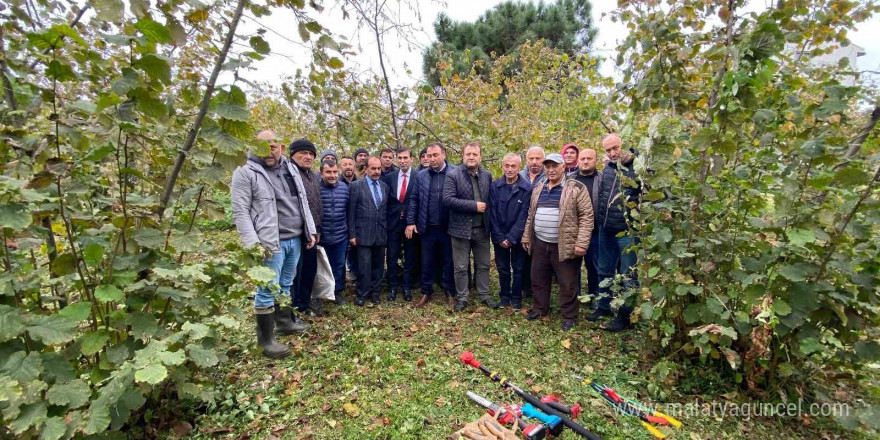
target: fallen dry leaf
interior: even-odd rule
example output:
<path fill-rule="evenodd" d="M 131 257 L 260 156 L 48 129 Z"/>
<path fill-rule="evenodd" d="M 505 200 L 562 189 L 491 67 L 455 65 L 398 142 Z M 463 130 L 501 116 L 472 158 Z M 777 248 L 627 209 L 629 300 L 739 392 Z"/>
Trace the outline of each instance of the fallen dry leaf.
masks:
<path fill-rule="evenodd" d="M 565 339 L 561 341 L 561 345 L 566 349 L 570 349 L 571 347 L 571 340 L 569 339 Z"/>
<path fill-rule="evenodd" d="M 345 403 L 343 406 L 343 411 L 348 415 L 351 417 L 358 417 L 360 413 L 360 410 L 358 406 L 354 404 L 349 402 L 350 403 Z"/>

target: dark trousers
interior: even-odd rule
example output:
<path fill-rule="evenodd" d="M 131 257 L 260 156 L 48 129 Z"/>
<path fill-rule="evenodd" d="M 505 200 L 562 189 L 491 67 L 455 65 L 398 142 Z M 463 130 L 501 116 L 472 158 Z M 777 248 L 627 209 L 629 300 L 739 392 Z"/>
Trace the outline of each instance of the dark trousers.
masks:
<path fill-rule="evenodd" d="M 401 287 L 405 290 L 411 290 L 415 273 L 416 257 L 418 236 L 414 234 L 412 239 L 405 238 L 405 227 L 394 231 L 389 231 L 388 236 L 388 250 L 387 254 L 388 282 L 389 288 L 396 288 Z M 402 255 L 403 263 L 402 284 L 399 273 L 401 268 L 399 261 Z"/>
<path fill-rule="evenodd" d="M 298 275 L 294 282 L 294 290 L 293 301 L 294 305 L 299 311 L 303 311 L 309 308 L 314 281 L 317 271 L 317 246 L 314 246 L 310 249 L 306 249 L 307 243 L 307 239 L 303 239 L 302 244 L 302 256 L 299 261 L 297 272 Z"/>
<path fill-rule="evenodd" d="M 371 294 L 377 299 L 380 293 L 383 275 L 385 251 L 385 246 L 365 246 L 359 245 L 354 247 L 357 253 L 357 264 L 359 270 L 357 284 L 357 295 L 359 299 L 365 299 Z"/>
<path fill-rule="evenodd" d="M 596 296 L 598 290 L 599 276 L 598 266 L 599 252 L 599 231 L 594 229 L 591 238 L 590 244 L 587 253 L 583 258 L 583 263 L 587 273 L 587 292 L 595 302 Z M 579 269 L 578 275 L 579 279 L 577 288 L 579 296 L 582 290 L 581 273 Z"/>
<path fill-rule="evenodd" d="M 441 273 L 441 284 L 446 291 L 450 293 L 454 291 L 453 276 L 453 263 L 451 241 L 450 237 L 442 227 L 428 226 L 426 231 L 422 231 L 422 254 L 421 293 L 427 295 L 433 295 L 433 289 L 434 279 L 436 273 Z"/>
<path fill-rule="evenodd" d="M 358 274 L 357 267 L 357 254 L 356 250 L 349 244 L 346 239 L 347 247 L 347 251 L 346 258 L 347 262 L 348 270 L 356 278 Z"/>
<path fill-rule="evenodd" d="M 638 245 L 638 240 L 630 235 L 626 235 L 618 237 L 616 232 L 601 230 L 599 234 L 598 267 L 600 282 L 608 279 L 612 280 L 618 271 L 623 278 L 622 285 L 623 290 L 635 291 L 639 286 L 636 270 L 637 257 L 633 245 Z M 599 287 L 598 292 L 599 297 L 597 309 L 607 312 L 611 312 L 611 302 L 615 295 L 610 287 Z M 625 306 L 620 309 L 625 313 L 629 312 L 630 308 Z M 630 299 L 627 303 L 633 303 L 634 299 Z"/>
<path fill-rule="evenodd" d="M 326 244 L 322 245 L 327 255 L 335 281 L 335 293 L 338 293 L 344 290 L 345 286 L 345 263 L 348 244 L 348 240 L 344 240 L 335 244 Z"/>
<path fill-rule="evenodd" d="M 557 278 L 559 286 L 559 302 L 564 321 L 577 321 L 579 305 L 576 290 L 578 275 L 582 258 L 575 258 L 559 261 L 558 245 L 554 243 L 548 243 L 536 238 L 532 244 L 532 260 L 531 275 L 533 294 L 533 311 L 545 315 L 550 313 L 550 297 L 553 274 Z"/>
<path fill-rule="evenodd" d="M 506 249 L 496 244 L 494 245 L 496 266 L 499 273 L 500 290 L 499 296 L 502 301 L 506 299 L 513 304 L 521 304 L 522 300 L 522 293 L 525 263 L 528 255 L 519 243 L 518 244 Z"/>

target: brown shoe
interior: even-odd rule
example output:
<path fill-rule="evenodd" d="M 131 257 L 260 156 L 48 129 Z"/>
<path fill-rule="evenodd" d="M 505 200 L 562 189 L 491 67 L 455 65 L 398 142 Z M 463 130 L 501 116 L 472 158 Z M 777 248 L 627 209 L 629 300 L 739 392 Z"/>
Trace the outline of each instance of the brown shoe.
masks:
<path fill-rule="evenodd" d="M 416 303 L 415 306 L 417 308 L 421 308 L 428 304 L 430 300 L 430 296 L 428 295 L 422 294 L 422 295 Z"/>

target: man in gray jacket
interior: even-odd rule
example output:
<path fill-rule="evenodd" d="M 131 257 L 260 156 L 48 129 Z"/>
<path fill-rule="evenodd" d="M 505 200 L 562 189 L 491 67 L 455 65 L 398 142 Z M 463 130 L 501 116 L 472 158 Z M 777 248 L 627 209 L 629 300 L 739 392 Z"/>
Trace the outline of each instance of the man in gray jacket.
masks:
<path fill-rule="evenodd" d="M 462 155 L 464 163 L 459 167 L 453 168 L 448 174 L 444 184 L 443 202 L 449 211 L 449 222 L 448 233 L 451 237 L 456 295 L 455 311 L 463 311 L 467 305 L 469 284 L 468 271 L 471 251 L 474 256 L 474 271 L 476 287 L 484 304 L 491 308 L 497 308 L 498 304 L 489 297 L 490 241 L 490 219 L 488 213 L 488 195 L 492 179 L 490 173 L 481 167 L 481 148 L 478 143 L 472 142 L 464 147 Z"/>
<path fill-rule="evenodd" d="M 304 196 L 305 192 L 298 169 L 284 158 L 284 145 L 273 130 L 264 130 L 257 134 L 257 146 L 249 153 L 247 162 L 233 172 L 231 190 L 231 199 L 236 228 L 245 247 L 260 245 L 263 250 L 266 265 L 275 271 L 275 281 L 283 294 L 289 295 L 296 273 L 296 267 L 302 250 L 300 242 L 302 236 L 308 237 L 306 247 L 311 248 L 315 246 L 317 231 L 307 201 Z M 254 308 L 257 324 L 257 340 L 265 356 L 272 358 L 281 358 L 291 354 L 288 347 L 275 341 L 274 332 L 284 335 L 307 329 L 308 325 L 296 318 L 290 308 L 278 306 L 275 302 L 273 292 L 262 286 L 257 289 L 254 301 Z"/>

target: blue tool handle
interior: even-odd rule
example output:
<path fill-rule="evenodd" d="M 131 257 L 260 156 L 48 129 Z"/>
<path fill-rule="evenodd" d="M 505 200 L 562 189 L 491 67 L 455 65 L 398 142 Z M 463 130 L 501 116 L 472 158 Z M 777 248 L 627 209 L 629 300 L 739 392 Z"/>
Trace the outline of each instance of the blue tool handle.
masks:
<path fill-rule="evenodd" d="M 545 424 L 551 429 L 555 427 L 561 423 L 561 418 L 555 415 L 549 415 L 542 412 L 529 403 L 527 403 L 521 407 L 522 413 L 525 417 L 533 418 L 539 420 Z"/>

